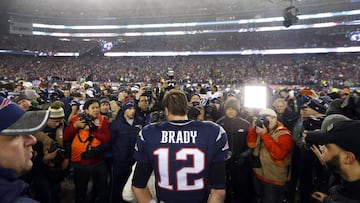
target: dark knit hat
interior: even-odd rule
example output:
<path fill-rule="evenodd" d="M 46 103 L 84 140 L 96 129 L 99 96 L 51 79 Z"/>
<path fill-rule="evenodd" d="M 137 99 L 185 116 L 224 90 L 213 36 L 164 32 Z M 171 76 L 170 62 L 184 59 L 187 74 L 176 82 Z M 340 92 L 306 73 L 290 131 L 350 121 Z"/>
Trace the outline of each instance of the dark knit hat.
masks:
<path fill-rule="evenodd" d="M 109 98 L 105 97 L 104 97 L 100 99 L 100 104 L 104 103 L 108 103 L 110 106 L 110 102 Z"/>
<path fill-rule="evenodd" d="M 64 119 L 65 115 L 63 108 L 62 109 L 63 103 L 60 101 L 55 101 L 48 109 L 50 113 L 49 120 L 58 121 L 62 121 Z"/>
<path fill-rule="evenodd" d="M 135 103 L 133 99 L 129 96 L 125 96 L 125 98 L 121 101 L 122 105 L 122 110 L 125 111 L 129 108 L 134 107 L 135 107 Z"/>
<path fill-rule="evenodd" d="M 238 100 L 239 99 L 237 99 L 234 97 L 229 97 L 231 98 L 227 99 L 224 105 L 224 106 L 225 111 L 227 108 L 232 108 L 238 111 L 240 111 L 240 104 Z"/>

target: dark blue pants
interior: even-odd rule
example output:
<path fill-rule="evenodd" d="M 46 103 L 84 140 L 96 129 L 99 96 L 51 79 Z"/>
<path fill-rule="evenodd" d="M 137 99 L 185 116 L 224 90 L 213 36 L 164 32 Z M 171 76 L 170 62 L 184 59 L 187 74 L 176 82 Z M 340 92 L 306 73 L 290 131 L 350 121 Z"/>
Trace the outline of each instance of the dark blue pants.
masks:
<path fill-rule="evenodd" d="M 286 189 L 286 187 L 284 186 L 275 185 L 266 183 L 254 177 L 254 186 L 257 194 L 258 200 L 259 203 L 282 203 L 283 201 Z"/>
<path fill-rule="evenodd" d="M 122 199 L 122 191 L 128 179 L 131 172 L 131 166 L 123 165 L 114 165 L 113 168 L 112 172 L 112 176 L 111 195 L 110 194 L 111 201 L 109 202 L 116 203 L 122 203 L 127 202 Z"/>
<path fill-rule="evenodd" d="M 109 186 L 108 185 L 108 169 L 104 161 L 98 163 L 91 165 L 82 165 L 76 164 L 72 167 L 74 167 L 74 173 L 73 177 L 75 186 L 75 203 L 85 203 L 89 202 L 88 193 L 88 185 L 91 178 L 93 182 L 93 190 L 94 198 L 95 202 L 108 202 L 108 195 L 109 197 L 108 190 Z"/>

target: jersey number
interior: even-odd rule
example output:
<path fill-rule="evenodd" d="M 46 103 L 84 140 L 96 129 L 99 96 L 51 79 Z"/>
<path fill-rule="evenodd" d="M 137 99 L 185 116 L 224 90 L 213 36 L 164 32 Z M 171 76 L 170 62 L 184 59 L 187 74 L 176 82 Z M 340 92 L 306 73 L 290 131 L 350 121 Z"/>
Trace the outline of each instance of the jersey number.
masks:
<path fill-rule="evenodd" d="M 204 188 L 204 181 L 202 177 L 193 181 L 193 185 L 188 183 L 188 174 L 197 174 L 203 171 L 205 167 L 205 155 L 202 151 L 197 148 L 184 148 L 175 153 L 175 161 L 185 161 L 192 157 L 193 161 L 192 166 L 185 166 L 180 169 L 176 172 L 176 178 L 177 190 L 180 191 L 199 190 Z M 169 148 L 160 148 L 154 151 L 154 155 L 158 157 L 158 163 L 159 175 L 160 179 L 158 183 L 159 187 L 164 188 L 169 190 L 173 190 L 173 185 L 169 182 L 171 170 L 169 170 L 171 162 L 170 159 L 174 159 L 169 156 Z"/>

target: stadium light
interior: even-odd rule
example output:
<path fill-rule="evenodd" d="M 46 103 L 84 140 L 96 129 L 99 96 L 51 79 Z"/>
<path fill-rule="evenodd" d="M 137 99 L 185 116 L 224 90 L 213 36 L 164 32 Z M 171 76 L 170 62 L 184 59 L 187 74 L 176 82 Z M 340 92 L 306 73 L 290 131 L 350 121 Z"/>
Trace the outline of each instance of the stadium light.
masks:
<path fill-rule="evenodd" d="M 295 6 L 291 6 L 284 9 L 283 14 L 284 19 L 283 24 L 285 27 L 289 27 L 294 24 L 298 22 L 297 21 L 300 19 L 297 16 L 299 12 L 298 8 L 295 7 Z"/>

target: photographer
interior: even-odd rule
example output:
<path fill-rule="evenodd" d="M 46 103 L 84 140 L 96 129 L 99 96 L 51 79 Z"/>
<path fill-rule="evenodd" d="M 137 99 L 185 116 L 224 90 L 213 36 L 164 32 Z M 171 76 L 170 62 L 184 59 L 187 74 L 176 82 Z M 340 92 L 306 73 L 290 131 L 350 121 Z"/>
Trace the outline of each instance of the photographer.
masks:
<path fill-rule="evenodd" d="M 195 120 L 202 121 L 204 120 L 204 116 L 205 110 L 203 106 L 201 104 L 201 98 L 199 94 L 192 94 L 190 98 L 188 104 L 188 118 L 191 120 Z"/>
<path fill-rule="evenodd" d="M 72 141 L 71 148 L 71 161 L 74 168 L 75 199 L 75 203 L 85 202 L 89 202 L 89 198 L 87 196 L 87 189 L 90 178 L 92 178 L 96 196 L 94 199 L 98 202 L 108 202 L 108 170 L 104 160 L 104 154 L 111 137 L 108 119 L 100 114 L 100 102 L 96 99 L 91 98 L 86 101 L 83 107 L 85 113 L 71 117 L 69 125 L 64 130 L 64 141 Z"/>
<path fill-rule="evenodd" d="M 231 153 L 231 158 L 227 160 L 226 167 L 227 174 L 226 193 L 226 198 L 225 202 L 229 203 L 234 202 L 251 202 L 254 195 L 253 185 L 252 182 L 253 174 L 250 166 L 247 160 L 246 160 L 250 153 L 247 153 L 248 148 L 246 142 L 248 130 L 250 126 L 250 123 L 239 116 L 240 108 L 240 102 L 234 97 L 226 100 L 225 105 L 225 116 L 224 116 L 215 122 L 223 127 L 226 132 L 228 139 L 229 146 Z"/>
<path fill-rule="evenodd" d="M 300 179 L 299 180 L 299 193 L 300 203 L 307 203 L 316 202 L 311 197 L 312 193 L 317 190 L 322 191 L 327 191 L 329 175 L 317 160 L 316 156 L 312 152 L 309 147 L 298 142 L 297 144 L 300 146 L 300 152 L 299 175 Z M 301 108 L 302 108 L 304 120 L 303 121 L 303 129 L 306 131 L 311 131 L 320 129 L 326 113 L 327 108 L 325 104 L 319 99 L 311 99 L 310 101 L 304 104 Z"/>
<path fill-rule="evenodd" d="M 253 151 L 250 161 L 254 172 L 254 185 L 259 201 L 263 203 L 279 203 L 283 201 L 286 188 L 285 184 L 290 179 L 290 172 L 291 152 L 293 141 L 289 130 L 283 126 L 283 124 L 278 121 L 276 112 L 271 109 L 267 108 L 260 111 L 257 120 L 254 120 L 252 125 L 249 129 L 247 140 L 248 147 L 254 150 Z"/>
<path fill-rule="evenodd" d="M 306 143 L 310 145 L 312 150 L 318 157 L 321 163 L 325 165 L 332 172 L 339 174 L 343 179 L 340 184 L 331 187 L 326 193 L 318 191 L 312 193 L 312 197 L 322 203 L 359 203 L 360 201 L 360 144 L 360 137 L 357 135 L 360 130 L 360 121 L 356 120 L 346 120 L 332 123 L 325 130 L 309 132 L 305 138 Z M 320 149 L 316 146 L 323 145 Z"/>
<path fill-rule="evenodd" d="M 49 108 L 50 115 L 45 128 L 41 131 L 33 135 L 39 140 L 33 148 L 36 153 L 36 157 L 34 161 L 34 165 L 32 171 L 33 180 L 31 189 L 34 193 L 34 198 L 41 202 L 60 202 L 61 182 L 67 174 L 68 170 L 70 154 L 70 150 L 64 146 L 63 139 L 64 118 L 65 116 L 62 106 L 63 104 L 59 101 L 55 101 Z"/>

